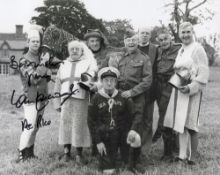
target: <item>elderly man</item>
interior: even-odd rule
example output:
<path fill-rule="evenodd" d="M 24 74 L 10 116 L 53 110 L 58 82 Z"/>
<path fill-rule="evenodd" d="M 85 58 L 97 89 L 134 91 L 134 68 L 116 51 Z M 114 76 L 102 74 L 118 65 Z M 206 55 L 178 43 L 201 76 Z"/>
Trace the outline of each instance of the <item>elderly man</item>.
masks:
<path fill-rule="evenodd" d="M 148 155 L 152 141 L 152 128 L 153 118 L 154 104 L 153 89 L 154 89 L 153 84 L 153 82 L 150 88 L 145 94 L 145 102 L 146 100 L 144 115 L 144 121 L 143 140 L 143 145 L 145 145 L 143 148 L 143 153 L 147 155 Z M 152 68 L 152 79 L 154 83 L 154 78 L 156 70 L 156 60 L 158 53 L 158 47 L 150 42 L 151 34 L 151 30 L 148 28 L 140 28 L 138 31 L 138 35 L 139 43 L 138 48 L 147 55 L 149 56 L 151 62 Z"/>
<path fill-rule="evenodd" d="M 124 51 L 121 55 L 114 58 L 110 59 L 109 64 L 119 69 L 120 75 L 118 82 L 118 87 L 122 92 L 122 97 L 128 98 L 132 98 L 134 102 L 135 106 L 134 107 L 136 111 L 136 116 L 139 120 L 135 120 L 139 135 L 142 135 L 142 122 L 145 103 L 145 98 L 144 93 L 150 88 L 152 80 L 152 72 L 151 63 L 149 57 L 143 54 L 138 48 L 138 39 L 133 30 L 128 30 L 124 35 L 124 42 L 125 46 Z M 140 152 L 140 147 L 138 148 L 130 149 L 133 153 L 131 157 L 132 160 L 130 166 L 135 168 L 137 159 L 138 159 Z"/>
<path fill-rule="evenodd" d="M 158 126 L 155 134 L 153 138 L 153 141 L 155 141 L 162 135 L 164 143 L 164 154 L 161 159 L 164 160 L 168 160 L 172 159 L 172 155 L 173 147 L 175 143 L 175 136 L 173 132 L 170 128 L 163 127 L 163 124 L 164 118 L 169 101 L 172 89 L 172 87 L 168 82 L 171 76 L 174 72 L 173 66 L 175 61 L 175 59 L 181 46 L 180 44 L 174 44 L 172 41 L 171 35 L 169 31 L 165 28 L 162 28 L 158 31 L 157 36 L 157 40 L 159 43 L 158 57 L 155 63 L 156 67 L 154 86 L 154 100 L 156 100 L 159 110 L 159 117 Z"/>

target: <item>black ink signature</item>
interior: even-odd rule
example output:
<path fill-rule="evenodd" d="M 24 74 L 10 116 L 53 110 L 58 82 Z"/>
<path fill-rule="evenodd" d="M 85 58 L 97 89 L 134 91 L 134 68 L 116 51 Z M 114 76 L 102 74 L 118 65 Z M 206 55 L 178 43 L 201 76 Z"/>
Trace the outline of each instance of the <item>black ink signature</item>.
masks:
<path fill-rule="evenodd" d="M 16 108 L 20 108 L 23 104 L 26 104 L 35 103 L 36 109 L 37 111 L 41 111 L 42 110 L 48 105 L 50 100 L 52 99 L 59 98 L 63 97 L 63 101 L 61 103 L 61 107 L 65 102 L 65 101 L 69 99 L 72 95 L 74 95 L 79 92 L 79 89 L 77 89 L 73 90 L 74 86 L 74 84 L 71 84 L 70 87 L 70 92 L 67 92 L 62 94 L 58 92 L 56 92 L 53 94 L 51 94 L 45 95 L 38 92 L 37 91 L 37 95 L 35 101 L 31 101 L 27 99 L 29 98 L 24 94 L 20 95 L 17 100 L 14 99 L 15 93 L 17 91 L 13 90 L 11 98 L 11 104 L 15 106 Z M 44 102 L 43 106 L 42 103 L 37 103 L 39 102 Z"/>
<path fill-rule="evenodd" d="M 46 126 L 48 126 L 52 123 L 51 122 L 49 119 L 48 121 L 43 119 L 43 116 L 41 115 L 39 115 L 37 121 L 36 127 L 38 128 Z M 33 125 L 29 123 L 28 123 L 27 119 L 23 119 L 25 120 L 21 121 L 22 126 L 22 130 L 23 132 L 25 128 L 26 129 L 28 130 L 33 129 Z"/>
<path fill-rule="evenodd" d="M 20 68 L 24 66 L 28 67 L 30 66 L 34 68 L 36 68 L 40 66 L 45 66 L 45 65 L 41 63 L 37 64 L 37 63 L 33 61 L 29 61 L 28 59 L 28 63 L 26 62 L 27 63 L 18 62 L 15 60 L 15 56 L 13 54 L 10 58 L 10 68 L 19 70 Z M 47 61 L 47 65 L 48 67 L 52 66 L 50 67 L 55 67 L 61 64 L 61 63 L 63 64 L 64 62 L 63 61 L 53 62 L 52 63 L 52 59 L 49 59 L 48 63 Z"/>

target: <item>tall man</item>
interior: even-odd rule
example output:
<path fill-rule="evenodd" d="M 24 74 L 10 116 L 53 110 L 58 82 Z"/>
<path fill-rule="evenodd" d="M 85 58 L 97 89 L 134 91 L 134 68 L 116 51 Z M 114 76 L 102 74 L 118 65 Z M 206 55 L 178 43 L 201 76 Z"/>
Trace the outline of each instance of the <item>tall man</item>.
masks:
<path fill-rule="evenodd" d="M 153 82 L 150 88 L 150 89 L 145 92 L 145 98 L 146 104 L 145 102 L 144 121 L 143 140 L 143 153 L 147 155 L 149 152 L 152 141 L 152 128 L 153 120 L 154 102 L 153 95 L 152 97 L 153 91 Z M 139 43 L 138 48 L 147 55 L 149 56 L 151 62 L 152 68 L 152 80 L 154 83 L 154 77 L 156 70 L 156 59 L 158 54 L 158 50 L 157 46 L 151 43 L 150 42 L 151 34 L 151 30 L 148 28 L 140 28 L 138 31 L 138 35 Z"/>
<path fill-rule="evenodd" d="M 115 59 L 109 61 L 110 66 L 113 66 L 119 69 L 120 75 L 118 81 L 118 87 L 122 92 L 122 97 L 128 98 L 132 98 L 135 104 L 134 109 L 136 112 L 136 117 L 135 123 L 136 121 L 136 126 L 135 130 L 142 136 L 142 122 L 144 109 L 145 99 L 144 94 L 147 89 L 149 89 L 152 81 L 152 72 L 151 63 L 149 57 L 143 54 L 138 48 L 138 39 L 133 30 L 128 30 L 124 35 L 124 42 L 125 46 L 123 54 Z M 130 159 L 129 163 L 131 168 L 136 168 L 136 163 L 140 153 L 140 147 L 130 149 Z"/>
<path fill-rule="evenodd" d="M 168 82 L 171 76 L 173 75 L 174 71 L 173 67 L 176 57 L 181 46 L 181 44 L 175 44 L 172 42 L 171 35 L 167 29 L 166 28 L 162 28 L 158 31 L 157 35 L 157 39 L 160 45 L 158 51 L 158 57 L 155 63 L 157 69 L 156 70 L 154 77 L 154 100 L 156 100 L 159 110 L 159 117 L 158 126 L 155 134 L 153 138 L 153 141 L 155 141 L 162 135 L 164 143 L 164 153 L 161 159 L 164 160 L 168 160 L 172 159 L 172 155 L 173 147 L 175 143 L 175 136 L 172 130 L 172 129 L 164 127 L 163 126 L 164 117 L 166 112 L 170 97 L 172 89 L 172 87 Z"/>

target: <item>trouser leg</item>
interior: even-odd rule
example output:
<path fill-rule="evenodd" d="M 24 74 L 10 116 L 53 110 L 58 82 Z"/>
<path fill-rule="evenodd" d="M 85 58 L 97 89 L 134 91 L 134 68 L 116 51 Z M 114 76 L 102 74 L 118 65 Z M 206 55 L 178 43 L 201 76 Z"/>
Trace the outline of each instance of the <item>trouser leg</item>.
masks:
<path fill-rule="evenodd" d="M 26 122 L 31 126 L 28 130 L 28 128 L 24 128 L 21 135 L 20 140 L 19 150 L 23 150 L 24 148 L 28 148 L 34 145 L 35 140 L 37 132 L 39 128 L 37 126 L 37 121 L 39 116 L 42 115 L 43 115 L 43 111 L 37 111 L 36 109 L 36 105 L 34 104 L 26 104 L 28 105 L 24 105 L 24 118 L 25 120 L 23 122 L 26 120 Z"/>
<path fill-rule="evenodd" d="M 106 154 L 100 155 L 99 153 L 99 166 L 101 170 L 115 169 L 116 167 L 116 163 L 118 148 L 118 136 L 117 132 L 113 131 L 112 132 L 108 134 L 108 138 L 105 138 L 104 141 L 104 146 L 105 144 L 107 154 L 105 155 Z"/>
<path fill-rule="evenodd" d="M 198 144 L 198 132 L 191 130 L 189 130 L 191 142 L 191 155 L 190 160 L 195 161 L 197 152 Z"/>
<path fill-rule="evenodd" d="M 175 136 L 173 130 L 170 128 L 168 128 L 164 127 L 163 130 L 162 135 L 164 147 L 164 153 L 162 158 L 172 158 L 174 150 L 173 151 L 175 142 Z"/>
<path fill-rule="evenodd" d="M 128 168 L 128 169 L 133 171 L 136 167 L 137 163 L 138 160 L 141 152 L 141 147 L 139 148 L 134 148 L 130 147 L 129 152 Z"/>
<path fill-rule="evenodd" d="M 119 142 L 120 140 L 119 144 L 120 154 L 122 161 L 126 164 L 128 163 L 129 151 L 129 145 L 127 143 L 127 133 L 129 132 L 122 131 L 120 135 L 119 136 Z"/>
<path fill-rule="evenodd" d="M 182 159 L 186 159 L 188 156 L 188 150 L 190 141 L 189 138 L 189 134 L 187 128 L 186 130 L 185 128 L 184 133 L 180 133 L 179 136 L 179 158 Z"/>
<path fill-rule="evenodd" d="M 152 134 L 153 117 L 154 106 L 154 102 L 150 102 L 152 103 L 147 103 L 145 106 L 144 110 L 143 123 L 143 129 L 142 142 L 142 146 L 145 153 L 146 151 L 146 154 L 148 154 L 152 143 L 152 136 L 153 132 Z"/>
<path fill-rule="evenodd" d="M 161 137 L 162 133 L 163 127 L 164 118 L 166 113 L 167 107 L 169 103 L 170 96 L 172 91 L 172 88 L 168 83 L 164 82 L 159 82 L 158 85 L 156 99 L 158 105 L 159 111 L 159 116 L 158 125 L 157 129 L 153 138 L 153 141 L 157 141 L 157 139 Z"/>

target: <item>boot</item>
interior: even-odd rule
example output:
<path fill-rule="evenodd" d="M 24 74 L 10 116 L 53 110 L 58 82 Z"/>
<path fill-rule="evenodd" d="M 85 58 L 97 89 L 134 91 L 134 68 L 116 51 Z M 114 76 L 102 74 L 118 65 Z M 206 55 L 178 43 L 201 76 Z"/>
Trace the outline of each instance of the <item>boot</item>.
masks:
<path fill-rule="evenodd" d="M 173 159 L 173 135 L 172 130 L 165 128 L 164 129 L 164 130 L 162 134 L 163 141 L 164 145 L 164 153 L 162 157 L 161 156 L 161 160 L 171 162 Z"/>
<path fill-rule="evenodd" d="M 128 167 L 127 168 L 128 170 L 134 173 L 139 172 L 139 173 L 143 173 L 145 170 L 139 163 L 137 166 L 137 162 L 140 156 L 141 150 L 141 148 L 130 148 L 129 155 Z"/>
<path fill-rule="evenodd" d="M 18 150 L 19 153 L 18 157 L 15 162 L 18 163 L 26 161 L 28 158 L 28 153 L 27 155 L 28 151 L 27 153 L 27 148 L 22 149 L 24 150 Z"/>
<path fill-rule="evenodd" d="M 32 158 L 36 158 L 37 159 L 39 157 L 35 156 L 34 151 L 34 144 L 30 147 L 29 148 L 29 157 Z"/>

